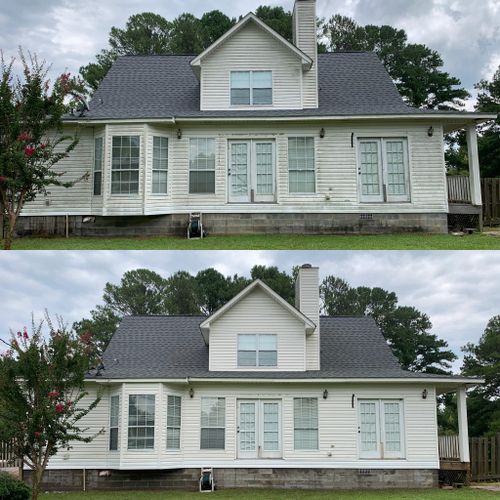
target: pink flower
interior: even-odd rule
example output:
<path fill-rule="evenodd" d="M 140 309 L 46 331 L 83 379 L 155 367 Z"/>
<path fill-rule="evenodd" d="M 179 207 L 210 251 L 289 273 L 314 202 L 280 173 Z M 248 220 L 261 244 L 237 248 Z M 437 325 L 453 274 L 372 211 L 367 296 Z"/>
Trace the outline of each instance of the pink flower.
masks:
<path fill-rule="evenodd" d="M 18 330 L 17 335 L 20 339 L 22 337 L 22 333 L 19 331 Z"/>
<path fill-rule="evenodd" d="M 48 393 L 49 398 L 53 398 L 51 399 L 57 398 L 60 394 L 60 392 L 58 391 L 52 391 Z"/>
<path fill-rule="evenodd" d="M 23 331 L 23 337 L 24 339 L 28 339 L 29 337 L 26 326 Z"/>
<path fill-rule="evenodd" d="M 38 431 L 34 432 L 35 439 L 36 437 L 37 439 L 41 437 L 42 433 Z"/>
<path fill-rule="evenodd" d="M 35 152 L 36 151 L 34 147 L 30 146 L 27 146 L 24 151 L 26 157 L 32 157 Z"/>
<path fill-rule="evenodd" d="M 73 404 L 73 402 L 69 400 L 66 402 L 66 405 L 68 408 L 72 406 Z"/>
<path fill-rule="evenodd" d="M 92 338 L 92 333 L 88 332 L 84 333 L 83 332 L 80 336 L 80 341 L 85 344 L 89 344 L 91 342 Z"/>
<path fill-rule="evenodd" d="M 43 143 L 41 145 L 40 143 L 40 147 L 43 151 L 45 149 L 47 145 Z"/>
<path fill-rule="evenodd" d="M 56 412 L 60 414 L 64 412 L 65 410 L 65 405 L 62 403 L 58 403 L 55 407 Z"/>
<path fill-rule="evenodd" d="M 23 132 L 19 135 L 18 139 L 19 141 L 24 142 L 29 142 L 31 141 L 31 137 L 29 133 L 25 132 Z"/>

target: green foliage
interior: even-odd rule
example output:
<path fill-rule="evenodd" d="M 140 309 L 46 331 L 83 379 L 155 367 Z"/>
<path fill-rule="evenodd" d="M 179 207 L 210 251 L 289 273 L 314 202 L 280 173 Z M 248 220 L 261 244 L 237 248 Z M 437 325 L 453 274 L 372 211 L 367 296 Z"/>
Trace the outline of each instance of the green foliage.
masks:
<path fill-rule="evenodd" d="M 0 500 L 28 500 L 31 496 L 31 489 L 22 481 L 15 478 L 11 475 L 5 472 L 0 472 Z"/>
<path fill-rule="evenodd" d="M 255 10 L 255 15 L 261 20 L 291 43 L 293 43 L 293 34 L 292 11 L 285 11 L 283 7 L 279 6 L 260 6 Z"/>
<path fill-rule="evenodd" d="M 258 279 L 262 281 L 291 304 L 294 304 L 295 300 L 295 281 L 292 276 L 285 272 L 281 272 L 276 266 L 269 267 L 256 265 L 251 270 L 251 277 L 252 281 Z"/>
<path fill-rule="evenodd" d="M 388 341 L 395 355 L 404 369 L 417 372 L 442 374 L 450 373 L 451 363 L 457 356 L 449 348 L 446 342 L 430 332 L 432 325 L 427 315 L 413 307 L 399 306 L 397 295 L 393 292 L 389 292 L 380 288 L 359 287 L 353 288 L 346 282 L 340 278 L 329 276 L 323 280 L 320 290 L 324 313 L 332 316 L 343 315 L 368 315 L 372 316 Z"/>
<path fill-rule="evenodd" d="M 236 19 L 230 18 L 219 10 L 215 10 L 204 13 L 200 20 L 201 24 L 201 28 L 202 44 L 203 50 L 207 48 L 234 26 Z"/>
<path fill-rule="evenodd" d="M 61 136 L 62 118 L 72 107 L 78 106 L 80 86 L 79 82 L 68 74 L 64 74 L 58 77 L 51 89 L 47 77 L 47 68 L 43 62 L 39 62 L 36 56 L 30 56 L 28 61 L 20 49 L 20 58 L 24 70 L 22 79 L 15 79 L 12 71 L 14 60 L 7 64 L 2 56 L 0 60 L 0 145 L 0 209 L 7 222 L 7 235 L 3 248 L 10 249 L 17 219 L 25 203 L 32 201 L 41 193 L 45 193 L 48 186 L 54 185 L 68 187 L 72 186 L 76 182 L 65 182 L 60 179 L 65 173 L 55 171 L 53 167 L 73 150 L 79 140 L 75 137 Z M 68 97 L 73 97 L 71 103 L 67 103 Z"/>
<path fill-rule="evenodd" d="M 45 322 L 49 332 L 45 335 L 42 322 L 37 326 L 33 323 L 31 335 L 26 329 L 16 334 L 12 333 L 10 341 L 6 343 L 9 349 L 0 356 L 0 427 L 4 436 L 16 442 L 16 456 L 23 459 L 24 463 L 33 470 L 33 499 L 37 496 L 43 475 L 49 459 L 63 448 L 70 448 L 73 441 L 90 442 L 96 436 L 84 435 L 88 429 L 79 427 L 79 421 L 98 405 L 99 397 L 87 405 L 82 401 L 87 394 L 84 385 L 86 373 L 96 360 L 95 351 L 90 334 L 79 336 L 67 330 L 60 318 L 58 327 L 54 327 L 47 314 Z"/>

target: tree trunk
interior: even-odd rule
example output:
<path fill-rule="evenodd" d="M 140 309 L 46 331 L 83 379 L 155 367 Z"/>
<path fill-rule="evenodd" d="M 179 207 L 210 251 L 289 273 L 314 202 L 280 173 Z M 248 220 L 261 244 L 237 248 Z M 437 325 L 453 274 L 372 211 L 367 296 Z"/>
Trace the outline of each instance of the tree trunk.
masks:
<path fill-rule="evenodd" d="M 39 466 L 39 468 L 33 470 L 32 494 L 32 500 L 38 500 L 38 498 L 40 491 L 44 473 L 44 469 L 43 466 Z"/>
<path fill-rule="evenodd" d="M 15 227 L 17 219 L 17 215 L 13 214 L 9 214 L 9 215 L 6 219 L 5 237 L 3 246 L 4 250 L 11 250 Z"/>

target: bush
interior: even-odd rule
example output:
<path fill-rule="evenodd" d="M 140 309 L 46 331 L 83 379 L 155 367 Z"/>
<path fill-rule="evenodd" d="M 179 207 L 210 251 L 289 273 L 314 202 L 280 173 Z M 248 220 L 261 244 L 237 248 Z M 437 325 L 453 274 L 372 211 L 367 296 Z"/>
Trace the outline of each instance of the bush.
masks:
<path fill-rule="evenodd" d="M 31 490 L 24 482 L 17 479 L 12 476 L 8 473 L 0 472 L 0 500 L 29 500 L 31 496 Z"/>

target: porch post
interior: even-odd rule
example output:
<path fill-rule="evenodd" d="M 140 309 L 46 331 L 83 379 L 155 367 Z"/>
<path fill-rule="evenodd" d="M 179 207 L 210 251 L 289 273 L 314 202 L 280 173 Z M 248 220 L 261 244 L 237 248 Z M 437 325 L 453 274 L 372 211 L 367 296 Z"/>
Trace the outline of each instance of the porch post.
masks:
<path fill-rule="evenodd" d="M 471 201 L 474 206 L 482 206 L 481 183 L 479 161 L 476 126 L 472 123 L 467 126 L 466 132 L 467 140 L 468 155 L 469 173 L 469 178 L 471 194 Z"/>
<path fill-rule="evenodd" d="M 460 461 L 463 463 L 470 463 L 469 443 L 468 428 L 467 416 L 466 397 L 466 393 L 465 386 L 458 388 L 457 391 L 457 403 L 458 417 L 459 439 Z"/>

